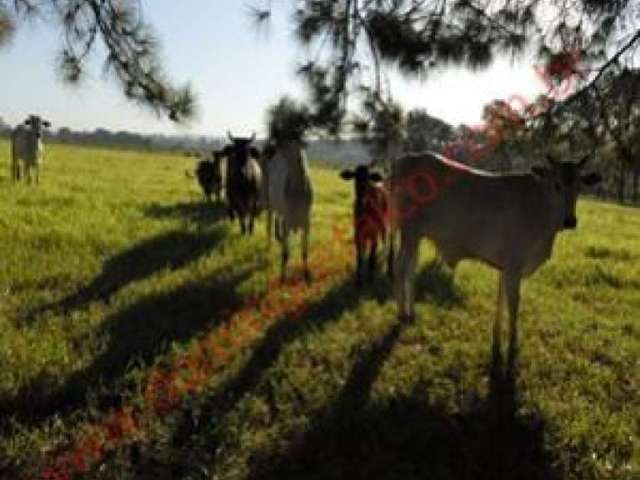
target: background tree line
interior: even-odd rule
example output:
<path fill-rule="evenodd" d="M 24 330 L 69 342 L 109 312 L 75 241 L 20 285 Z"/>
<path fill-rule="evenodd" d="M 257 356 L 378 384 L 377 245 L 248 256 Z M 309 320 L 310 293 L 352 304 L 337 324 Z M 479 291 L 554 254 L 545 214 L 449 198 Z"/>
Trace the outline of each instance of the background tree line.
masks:
<path fill-rule="evenodd" d="M 609 182 L 603 187 L 605 195 L 614 190 L 617 201 L 638 201 L 638 97 L 637 49 L 640 42 L 640 5 L 631 0 L 434 0 L 255 0 L 252 11 L 258 26 L 268 22 L 274 10 L 281 7 L 293 13 L 292 26 L 301 45 L 313 55 L 297 70 L 308 91 L 307 103 L 310 125 L 331 135 L 359 135 L 382 159 L 391 157 L 394 151 L 422 147 L 439 140 L 442 130 L 422 114 L 406 115 L 395 105 L 384 81 L 388 72 L 393 69 L 408 77 L 427 78 L 433 69 L 456 65 L 476 70 L 487 67 L 497 55 L 518 57 L 534 49 L 540 62 L 558 67 L 545 71 L 550 86 L 564 82 L 568 67 L 578 80 L 574 94 L 564 99 L 546 102 L 543 110 L 509 112 L 497 104 L 485 111 L 486 130 L 480 133 L 460 126 L 454 133 L 458 143 L 469 143 L 469 137 L 491 146 L 492 156 L 486 156 L 487 167 L 506 172 L 529 160 L 550 151 L 572 159 L 588 151 L 594 153 Z M 29 18 L 45 18 L 60 25 L 62 31 L 58 70 L 69 83 L 82 81 L 90 56 L 104 51 L 104 65 L 129 99 L 177 122 L 192 117 L 198 104 L 189 86 L 176 86 L 161 66 L 155 33 L 142 15 L 142 3 L 137 0 L 0 0 L 0 46 Z M 424 121 L 432 127 L 430 139 L 420 138 L 416 125 Z M 359 112 L 353 113 L 354 98 L 359 98 Z M 500 142 L 496 142 L 495 127 L 500 127 Z M 581 62 L 566 62 L 567 57 L 578 57 Z M 500 118 L 506 112 L 511 125 Z"/>

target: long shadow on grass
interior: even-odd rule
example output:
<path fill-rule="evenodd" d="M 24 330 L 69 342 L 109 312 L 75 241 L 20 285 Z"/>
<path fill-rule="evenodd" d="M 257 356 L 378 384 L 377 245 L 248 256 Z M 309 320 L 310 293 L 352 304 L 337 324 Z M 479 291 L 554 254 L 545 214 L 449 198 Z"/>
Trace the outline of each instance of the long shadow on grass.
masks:
<path fill-rule="evenodd" d="M 460 305 L 464 303 L 464 297 L 461 291 L 455 285 L 453 272 L 445 267 L 437 258 L 417 273 L 415 287 L 417 301 L 430 299 L 438 305 L 443 306 L 447 306 Z"/>
<path fill-rule="evenodd" d="M 108 302 L 112 296 L 127 285 L 146 278 L 159 271 L 166 268 L 176 270 L 210 253 L 223 239 L 225 235 L 224 229 L 220 227 L 208 232 L 202 232 L 196 233 L 178 230 L 169 232 L 143 241 L 107 260 L 103 266 L 101 273 L 94 278 L 89 284 L 58 302 L 40 307 L 28 314 L 27 321 L 32 321 L 45 312 L 61 310 L 65 312 L 83 307 L 95 301 Z"/>
<path fill-rule="evenodd" d="M 225 384 L 199 408 L 198 418 L 207 420 L 201 424 L 194 423 L 193 412 L 185 411 L 182 421 L 175 430 L 173 442 L 177 448 L 188 448 L 188 442 L 196 435 L 203 434 L 202 428 L 211 433 L 213 427 L 214 434 L 206 440 L 209 451 L 215 451 L 222 440 L 224 419 L 244 395 L 256 389 L 264 374 L 275 363 L 286 346 L 315 329 L 321 328 L 339 319 L 342 313 L 354 309 L 364 296 L 364 292 L 354 287 L 351 280 L 347 280 L 329 291 L 320 299 L 309 305 L 298 320 L 282 319 L 268 328 L 259 344 L 253 349 L 250 357 L 238 374 Z M 184 470 L 175 471 L 175 475 L 188 473 L 188 466 L 184 466 Z"/>
<path fill-rule="evenodd" d="M 543 448 L 544 424 L 538 419 L 526 418 L 516 414 L 515 370 L 511 367 L 505 370 L 500 353 L 492 355 L 490 394 L 476 405 L 460 413 L 453 414 L 440 407 L 421 400 L 416 393 L 375 404 L 368 401 L 370 390 L 380 368 L 401 331 L 399 325 L 395 325 L 356 362 L 338 399 L 312 422 L 311 428 L 295 441 L 285 454 L 253 455 L 249 479 L 258 480 L 306 478 L 305 480 L 347 479 L 512 480 L 553 480 L 561 477 L 552 469 L 553 459 Z"/>
<path fill-rule="evenodd" d="M 212 328 L 222 320 L 222 311 L 237 308 L 241 306 L 241 298 L 236 292 L 236 287 L 256 270 L 248 268 L 240 272 L 229 275 L 221 270 L 202 281 L 188 284 L 174 291 L 148 297 L 105 320 L 103 329 L 98 335 L 108 340 L 105 350 L 86 368 L 74 375 L 60 388 L 48 391 L 46 379 L 38 379 L 24 392 L 20 392 L 13 398 L 0 400 L 0 419 L 5 415 L 16 415 L 22 422 L 38 421 L 54 413 L 60 413 L 83 402 L 89 390 L 95 392 L 101 381 L 106 392 L 118 392 L 114 394 L 99 393 L 99 410 L 119 405 L 121 401 L 121 392 L 126 392 L 131 386 L 124 383 L 121 378 L 130 363 L 139 359 L 149 362 L 172 341 L 186 341 L 200 332 Z"/>
<path fill-rule="evenodd" d="M 167 205 L 153 204 L 144 210 L 145 216 L 156 219 L 172 218 L 173 219 L 181 219 L 193 223 L 206 225 L 217 222 L 227 217 L 227 210 L 222 203 L 194 202 L 182 202 L 177 204 Z"/>

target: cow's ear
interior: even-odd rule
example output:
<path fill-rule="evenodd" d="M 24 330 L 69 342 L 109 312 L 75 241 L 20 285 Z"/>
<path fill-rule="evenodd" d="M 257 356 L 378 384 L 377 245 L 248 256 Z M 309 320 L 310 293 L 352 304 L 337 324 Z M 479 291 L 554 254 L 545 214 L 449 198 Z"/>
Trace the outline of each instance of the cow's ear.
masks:
<path fill-rule="evenodd" d="M 28 126 L 32 125 L 32 123 L 31 119 L 28 119 L 24 121 L 25 126 L 26 125 L 30 125 Z"/>
<path fill-rule="evenodd" d="M 369 179 L 374 182 L 381 182 L 383 179 L 382 175 L 377 172 L 370 172 L 368 176 Z"/>
<path fill-rule="evenodd" d="M 256 159 L 258 159 L 260 155 L 258 149 L 254 147 L 250 147 L 249 150 L 249 152 L 250 156 Z"/>
<path fill-rule="evenodd" d="M 223 155 L 228 157 L 231 153 L 233 153 L 234 148 L 232 145 L 228 145 L 224 147 L 222 151 Z"/>
<path fill-rule="evenodd" d="M 345 180 L 350 180 L 354 178 L 355 174 L 352 170 L 343 170 L 340 174 L 341 178 Z"/>
<path fill-rule="evenodd" d="M 533 166 L 531 169 L 532 173 L 537 177 L 541 179 L 544 179 L 548 177 L 549 171 L 549 170 L 543 167 L 539 166 Z"/>
<path fill-rule="evenodd" d="M 597 173 L 591 173 L 589 174 L 583 175 L 579 178 L 583 184 L 587 186 L 592 186 L 597 184 L 601 182 L 602 181 L 602 177 Z"/>
<path fill-rule="evenodd" d="M 51 125 L 52 124 L 48 121 L 46 120 L 45 119 L 42 123 L 44 127 L 50 127 Z"/>

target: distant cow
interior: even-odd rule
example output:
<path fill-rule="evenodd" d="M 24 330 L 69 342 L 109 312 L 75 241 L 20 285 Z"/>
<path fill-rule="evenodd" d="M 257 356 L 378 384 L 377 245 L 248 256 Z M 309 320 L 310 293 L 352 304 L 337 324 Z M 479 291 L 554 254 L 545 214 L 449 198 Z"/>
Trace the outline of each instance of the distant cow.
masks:
<path fill-rule="evenodd" d="M 196 168 L 196 177 L 205 197 L 209 201 L 211 201 L 212 194 L 215 194 L 217 202 L 222 200 L 222 159 L 225 154 L 221 151 L 212 151 L 213 159 L 214 160 L 204 159 L 199 162 Z"/>
<path fill-rule="evenodd" d="M 50 126 L 50 122 L 36 115 L 30 115 L 23 125 L 17 126 L 12 133 L 11 138 L 12 157 L 11 162 L 11 179 L 18 182 L 21 178 L 21 163 L 24 167 L 24 176 L 30 185 L 32 181 L 31 170 L 35 169 L 35 183 L 39 184 L 39 168 L 43 160 L 44 148 L 42 140 L 44 128 Z"/>
<path fill-rule="evenodd" d="M 379 243 L 387 246 L 387 274 L 391 278 L 393 263 L 393 244 L 390 237 L 391 233 L 391 227 L 390 223 L 391 217 L 389 192 L 382 182 L 382 176 L 365 165 L 360 165 L 354 170 L 343 170 L 340 175 L 346 181 L 354 180 L 355 198 L 353 207 L 354 223 L 354 237 L 356 250 L 357 272 L 357 284 L 362 286 L 363 264 L 365 256 L 369 248 L 369 282 L 373 281 L 377 260 L 377 251 Z"/>
<path fill-rule="evenodd" d="M 499 270 L 498 312 L 494 326 L 494 336 L 499 335 L 502 309 L 506 293 L 510 323 L 510 348 L 517 346 L 517 316 L 519 304 L 521 279 L 533 273 L 550 258 L 556 234 L 565 229 L 575 229 L 577 225 L 575 209 L 580 185 L 594 185 L 601 180 L 598 174 L 581 174 L 588 156 L 578 163 L 558 162 L 549 157 L 548 167 L 535 166 L 530 174 L 494 174 L 472 169 L 434 153 L 428 152 L 399 158 L 395 166 L 394 195 L 394 214 L 401 236 L 401 243 L 396 270 L 399 313 L 401 318 L 414 316 L 413 282 L 421 237 L 427 237 L 435 243 L 444 261 L 453 266 L 462 259 L 477 259 Z"/>
<path fill-rule="evenodd" d="M 275 220 L 275 235 L 281 246 L 281 281 L 285 281 L 287 264 L 289 259 L 289 233 L 298 230 L 302 230 L 302 257 L 306 282 L 311 282 L 311 275 L 308 265 L 308 258 L 310 227 L 310 218 L 313 199 L 313 190 L 308 168 L 306 156 L 302 142 L 289 140 L 280 142 L 275 148 L 274 154 L 269 161 L 268 174 L 268 215 L 273 215 Z"/>
<path fill-rule="evenodd" d="M 232 143 L 223 149 L 223 153 L 227 160 L 226 188 L 228 213 L 231 220 L 238 217 L 243 234 L 252 234 L 254 221 L 259 209 L 262 175 L 260 166 L 257 160 L 260 152 L 250 144 L 255 140 L 255 134 L 250 138 L 235 138 L 229 132 L 228 136 Z"/>

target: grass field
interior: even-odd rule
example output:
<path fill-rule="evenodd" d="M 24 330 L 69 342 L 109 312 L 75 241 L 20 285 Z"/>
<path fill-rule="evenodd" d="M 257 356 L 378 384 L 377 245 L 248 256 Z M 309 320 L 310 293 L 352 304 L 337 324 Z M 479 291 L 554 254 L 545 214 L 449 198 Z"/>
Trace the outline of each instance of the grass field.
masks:
<path fill-rule="evenodd" d="M 315 197 L 312 238 L 314 282 L 306 287 L 295 268 L 293 280 L 283 287 L 273 280 L 278 275 L 278 248 L 268 250 L 262 220 L 253 238 L 241 238 L 237 224 L 229 225 L 222 207 L 204 205 L 194 182 L 184 176 L 195 160 L 169 155 L 51 145 L 38 189 L 9 183 L 8 145 L 0 142 L 0 478 L 191 479 L 640 479 L 640 211 L 584 200 L 579 204 L 579 230 L 559 236 L 552 260 L 523 285 L 519 368 L 514 379 L 498 375 L 499 360 L 491 355 L 490 332 L 495 310 L 496 272 L 476 263 L 462 263 L 455 272 L 430 268 L 433 252 L 425 242 L 418 284 L 417 320 L 409 324 L 398 324 L 388 282 L 381 277 L 373 288 L 359 292 L 353 285 L 349 238 L 351 185 L 338 180 L 337 171 L 314 168 Z"/>

